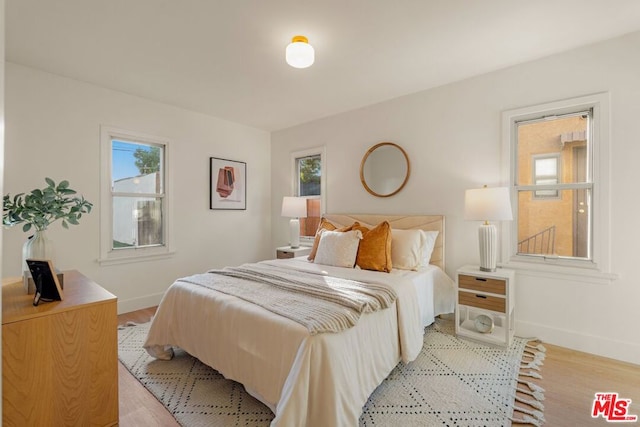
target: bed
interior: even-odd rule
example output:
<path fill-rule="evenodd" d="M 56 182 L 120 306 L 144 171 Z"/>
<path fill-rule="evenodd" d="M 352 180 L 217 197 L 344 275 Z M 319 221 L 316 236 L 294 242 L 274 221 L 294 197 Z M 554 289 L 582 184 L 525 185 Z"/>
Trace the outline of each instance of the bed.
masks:
<path fill-rule="evenodd" d="M 369 396 L 399 362 L 409 363 L 416 358 L 422 348 L 424 327 L 434 321 L 434 316 L 454 311 L 454 284 L 444 272 L 444 216 L 325 215 L 325 219 L 338 229 L 357 223 L 370 228 L 386 223 L 394 230 L 421 230 L 437 234 L 428 263 L 412 270 L 392 269 L 390 273 L 320 264 L 308 261 L 305 257 L 265 261 L 234 269 L 233 275 L 255 270 L 270 275 L 272 271 L 286 270 L 285 274 L 314 282 L 364 283 L 389 290 L 396 297 L 386 308 L 361 312 L 355 326 L 335 332 L 316 333 L 288 316 L 287 310 L 273 311 L 259 301 L 250 302 L 243 294 L 229 294 L 201 284 L 202 279 L 217 282 L 207 273 L 179 279 L 168 289 L 157 310 L 144 346 L 151 355 L 160 359 L 169 359 L 173 356 L 172 346 L 179 347 L 218 371 L 227 378 L 241 383 L 249 393 L 268 406 L 276 414 L 271 426 L 356 426 L 363 407 Z M 258 292 L 253 288 L 262 286 L 253 284 L 245 292 Z"/>

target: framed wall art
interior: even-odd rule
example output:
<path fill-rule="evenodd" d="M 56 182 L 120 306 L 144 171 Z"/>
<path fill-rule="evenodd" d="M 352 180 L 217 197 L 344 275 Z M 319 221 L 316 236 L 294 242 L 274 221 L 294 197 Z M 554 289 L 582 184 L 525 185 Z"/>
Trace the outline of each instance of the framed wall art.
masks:
<path fill-rule="evenodd" d="M 219 158 L 210 157 L 210 209 L 242 210 L 246 210 L 246 163 L 242 162 Z"/>

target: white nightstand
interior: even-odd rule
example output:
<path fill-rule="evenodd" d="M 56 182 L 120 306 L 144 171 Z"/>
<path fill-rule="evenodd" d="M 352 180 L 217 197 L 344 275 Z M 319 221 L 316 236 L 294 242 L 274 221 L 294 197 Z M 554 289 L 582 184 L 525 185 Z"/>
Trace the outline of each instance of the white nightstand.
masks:
<path fill-rule="evenodd" d="M 515 271 L 507 269 L 498 268 L 496 272 L 481 272 L 478 266 L 464 266 L 457 271 L 456 284 L 456 298 L 455 330 L 457 335 L 493 344 L 509 346 L 513 337 L 515 322 L 514 312 L 515 308 Z M 479 318 L 487 320 L 483 328 L 481 324 L 479 330 L 476 324 L 476 319 L 481 315 L 488 316 Z"/>
<path fill-rule="evenodd" d="M 289 246 L 284 246 L 282 247 L 278 247 L 276 254 L 278 259 L 295 258 L 293 257 L 305 256 L 309 255 L 311 251 L 311 247 L 307 246 L 301 246 L 297 248 L 292 248 Z"/>

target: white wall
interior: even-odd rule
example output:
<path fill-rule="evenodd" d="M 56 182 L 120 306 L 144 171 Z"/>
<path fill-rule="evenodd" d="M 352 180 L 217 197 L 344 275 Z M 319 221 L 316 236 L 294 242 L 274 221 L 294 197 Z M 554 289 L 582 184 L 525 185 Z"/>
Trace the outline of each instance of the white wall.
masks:
<path fill-rule="evenodd" d="M 290 152 L 319 145 L 326 145 L 327 212 L 334 213 L 446 214 L 446 271 L 453 278 L 458 267 L 478 263 L 477 223 L 462 221 L 464 189 L 500 184 L 501 168 L 501 113 L 505 110 L 606 91 L 611 93 L 612 189 L 612 266 L 619 279 L 607 286 L 519 276 L 516 288 L 517 333 L 525 336 L 536 335 L 547 342 L 640 364 L 640 335 L 637 328 L 638 305 L 640 301 L 640 282 L 635 271 L 640 233 L 637 219 L 640 203 L 633 173 L 640 158 L 640 145 L 637 140 L 637 125 L 640 114 L 640 59 L 637 48 L 640 44 L 640 32 L 621 38 L 542 59 L 453 84 L 422 92 L 281 131 L 272 134 L 272 207 L 273 247 L 287 242 L 287 221 L 279 216 L 278 203 L 291 189 Z M 396 142 L 406 150 L 411 160 L 411 177 L 405 188 L 398 194 L 389 198 L 374 198 L 362 188 L 359 178 L 359 164 L 368 147 L 382 141 Z"/>
<path fill-rule="evenodd" d="M 119 312 L 125 312 L 157 304 L 162 294 L 175 278 L 214 268 L 273 257 L 269 228 L 270 220 L 270 136 L 267 132 L 102 88 L 7 62 L 6 73 L 6 98 L 5 193 L 14 194 L 45 186 L 44 178 L 48 176 L 58 182 L 67 178 L 73 188 L 94 204 L 94 212 L 82 218 L 79 225 L 66 230 L 58 223 L 52 225 L 48 234 L 55 244 L 57 268 L 77 269 L 116 295 L 119 300 Z M 100 125 L 106 125 L 165 138 L 171 140 L 173 201 L 173 220 L 176 254 L 170 259 L 100 267 L 97 261 L 99 255 Z M 209 210 L 209 160 L 211 156 L 247 162 L 247 211 Z M 4 231 L 3 277 L 20 275 L 21 249 L 27 235 L 18 227 Z"/>

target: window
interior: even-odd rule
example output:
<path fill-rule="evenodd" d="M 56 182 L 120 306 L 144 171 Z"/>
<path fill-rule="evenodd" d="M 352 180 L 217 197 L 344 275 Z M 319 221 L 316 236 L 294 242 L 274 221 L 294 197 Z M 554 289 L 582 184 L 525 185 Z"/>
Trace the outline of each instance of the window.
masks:
<path fill-rule="evenodd" d="M 559 153 L 548 155 L 532 155 L 533 165 L 532 164 L 533 173 L 533 181 L 535 185 L 559 184 L 559 163 L 560 157 Z M 534 193 L 534 198 L 538 199 L 543 198 L 557 198 L 559 194 L 558 190 L 548 189 L 546 190 L 536 190 Z"/>
<path fill-rule="evenodd" d="M 324 156 L 324 147 L 316 148 L 292 153 L 294 196 L 303 197 L 307 199 L 307 218 L 300 218 L 300 232 L 301 242 L 312 242 L 324 209 L 324 196 L 325 180 L 323 176 L 324 168 L 323 162 Z"/>
<path fill-rule="evenodd" d="M 165 256 L 169 253 L 167 177 L 167 141 L 158 138 L 116 129 L 103 127 L 101 139 L 102 166 L 101 229 L 101 262 L 120 261 L 129 261 L 143 257 Z"/>
<path fill-rule="evenodd" d="M 590 269 L 596 281 L 613 277 L 609 272 L 609 232 L 608 227 L 609 205 L 608 183 L 609 179 L 608 158 L 608 95 L 601 94 L 505 112 L 503 116 L 505 149 L 510 154 L 504 170 L 509 170 L 514 218 L 510 228 L 503 234 L 503 257 L 511 267 L 565 274 L 576 274 L 577 269 Z"/>
<path fill-rule="evenodd" d="M 592 146 L 590 141 L 592 114 L 590 110 L 516 121 L 515 148 L 517 161 L 515 165 L 518 235 L 518 254 L 533 256 L 556 256 L 591 261 L 591 246 L 590 225 L 592 214 L 590 196 L 594 186 L 591 177 L 590 153 Z"/>

